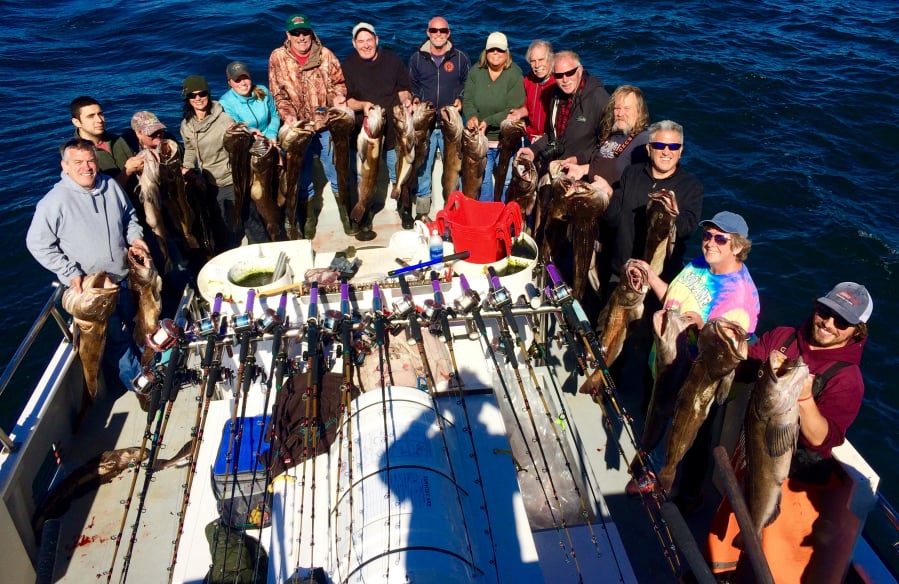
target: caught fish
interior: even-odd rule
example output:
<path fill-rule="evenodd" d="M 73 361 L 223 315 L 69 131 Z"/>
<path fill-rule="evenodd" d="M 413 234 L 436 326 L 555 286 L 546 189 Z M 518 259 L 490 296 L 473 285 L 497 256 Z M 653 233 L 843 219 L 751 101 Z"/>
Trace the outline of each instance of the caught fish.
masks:
<path fill-rule="evenodd" d="M 499 150 L 496 164 L 494 168 L 494 202 L 503 201 L 502 196 L 505 185 L 505 180 L 513 154 L 521 145 L 525 134 L 525 123 L 520 120 L 515 120 L 505 119 L 500 124 L 500 129 Z"/>
<path fill-rule="evenodd" d="M 465 128 L 462 133 L 461 143 L 462 159 L 462 190 L 465 196 L 477 200 L 484 177 L 487 153 L 489 148 L 488 141 L 485 134 L 477 129 Z"/>
<path fill-rule="evenodd" d="M 264 138 L 258 138 L 251 149 L 251 160 L 252 180 L 250 188 L 250 195 L 265 225 L 271 241 L 276 241 L 280 239 L 281 231 L 281 215 L 274 196 L 274 187 L 280 160 L 280 154 L 277 148 Z"/>
<path fill-rule="evenodd" d="M 414 131 L 415 153 L 411 166 L 411 179 L 406 182 L 400 197 L 403 208 L 411 208 L 411 193 L 413 185 L 417 186 L 416 182 L 418 173 L 428 154 L 430 145 L 429 140 L 436 113 L 432 103 L 426 101 L 413 105 L 412 118 Z"/>
<path fill-rule="evenodd" d="M 199 249 L 201 244 L 193 232 L 193 226 L 196 220 L 196 215 L 187 198 L 184 177 L 182 171 L 182 161 L 177 142 L 171 139 L 163 139 L 159 145 L 160 168 L 160 181 L 166 194 L 166 208 L 172 223 L 178 230 L 178 239 L 183 242 L 187 249 Z"/>
<path fill-rule="evenodd" d="M 396 104 L 393 109 L 393 119 L 396 132 L 396 162 L 395 166 L 396 182 L 391 193 L 391 199 L 399 199 L 403 189 L 411 175 L 412 165 L 416 154 L 415 133 L 413 122 L 412 111 L 408 110 L 401 104 Z"/>
<path fill-rule="evenodd" d="M 345 106 L 335 106 L 328 109 L 326 125 L 330 133 L 333 152 L 333 162 L 336 170 L 338 185 L 338 192 L 334 193 L 341 221 L 345 231 L 349 228 L 347 215 L 350 203 L 350 150 L 351 138 L 355 128 L 355 115 L 352 109 Z"/>
<path fill-rule="evenodd" d="M 656 448 L 664 435 L 667 424 L 673 415 L 678 391 L 683 384 L 690 368 L 688 329 L 692 326 L 692 320 L 681 314 L 679 309 L 671 308 L 666 310 L 659 310 L 653 315 L 652 324 L 655 342 L 654 369 L 654 381 L 650 401 L 646 415 L 641 440 L 641 449 L 646 452 L 650 452 Z"/>
<path fill-rule="evenodd" d="M 595 270 L 595 246 L 594 242 L 597 236 L 596 228 L 599 218 L 609 206 L 610 196 L 601 191 L 589 182 L 578 180 L 571 185 L 565 195 L 569 225 L 569 236 L 572 244 L 574 264 L 574 279 L 571 293 L 577 298 L 582 300 L 590 272 Z M 598 282 L 598 276 L 594 279 Z"/>
<path fill-rule="evenodd" d="M 82 362 L 85 383 L 89 396 L 93 399 L 97 394 L 100 361 L 105 347 L 108 320 L 115 310 L 118 298 L 119 288 L 109 280 L 105 271 L 84 276 L 81 285 L 83 291 L 79 293 L 73 288 L 69 288 L 62 294 L 62 306 L 73 318 L 75 326 L 75 337 L 74 346 Z"/>
<path fill-rule="evenodd" d="M 307 146 L 315 133 L 314 124 L 308 121 L 298 121 L 292 124 L 284 124 L 279 131 L 279 143 L 285 151 L 285 158 L 284 167 L 281 173 L 278 187 L 277 206 L 284 209 L 287 228 L 287 237 L 292 240 L 299 239 L 299 230 L 296 222 L 299 191 L 299 185 L 301 172 Z"/>
<path fill-rule="evenodd" d="M 536 167 L 532 161 L 528 159 L 519 157 L 513 163 L 512 175 L 510 183 L 506 196 L 506 203 L 514 202 L 518 203 L 524 215 L 531 215 L 535 208 L 537 199 L 537 193 L 538 173 Z"/>
<path fill-rule="evenodd" d="M 700 427 L 706 419 L 713 401 L 716 397 L 720 405 L 728 395 L 736 366 L 747 357 L 746 331 L 738 324 L 723 318 L 710 319 L 700 330 L 698 339 L 699 353 L 678 393 L 672 425 L 666 440 L 666 462 L 659 474 L 659 482 L 664 490 L 670 492 L 676 475 L 678 465 L 687 451 L 692 445 Z"/>
<path fill-rule="evenodd" d="M 540 256 L 549 262 L 568 233 L 568 224 L 566 220 L 568 209 L 566 194 L 573 185 L 574 180 L 564 174 L 558 174 L 554 176 L 547 174 L 541 179 L 540 193 L 542 198 L 540 206 L 542 217 L 535 231 L 540 241 Z"/>
<path fill-rule="evenodd" d="M 223 139 L 223 146 L 228 153 L 234 189 L 235 203 L 233 222 L 232 228 L 236 229 L 241 224 L 241 215 L 244 201 L 249 191 L 251 178 L 250 159 L 250 149 L 254 140 L 253 136 L 245 122 L 238 122 L 231 125 L 225 132 Z"/>
<path fill-rule="evenodd" d="M 169 266 L 169 254 L 168 250 L 165 225 L 162 213 L 162 195 L 160 185 L 160 154 L 154 149 L 143 148 L 140 152 L 144 162 L 138 183 L 139 198 L 143 208 L 145 221 L 155 237 L 162 255 L 165 272 Z"/>
<path fill-rule="evenodd" d="M 452 105 L 448 105 L 439 109 L 442 122 L 443 145 L 442 146 L 443 168 L 441 181 L 445 200 L 452 192 L 459 190 L 459 181 L 462 168 L 462 134 L 464 126 L 459 109 Z"/>
<path fill-rule="evenodd" d="M 620 281 L 599 316 L 596 328 L 600 331 L 600 340 L 606 352 L 606 362 L 609 366 L 616 360 L 622 349 L 625 339 L 635 322 L 639 322 L 643 315 L 644 299 L 649 288 L 648 279 L 648 272 L 637 262 L 629 259 L 622 269 Z"/>
<path fill-rule="evenodd" d="M 762 529 L 778 518 L 782 483 L 787 479 L 799 434 L 799 413 L 798 398 L 809 372 L 801 356 L 791 360 L 778 350 L 773 350 L 762 367 L 760 376 L 751 392 L 744 424 L 747 471 L 745 477 L 745 491 L 747 503 L 756 532 L 760 538 Z"/>
<path fill-rule="evenodd" d="M 651 266 L 654 273 L 661 274 L 663 270 L 665 260 L 670 256 L 673 251 L 676 239 L 676 228 L 675 224 L 679 211 L 674 192 L 666 189 L 662 189 L 650 194 L 646 210 L 647 236 L 644 259 Z"/>
<path fill-rule="evenodd" d="M 379 169 L 381 152 L 386 123 L 385 110 L 381 107 L 374 104 L 370 109 L 362 124 L 362 128 L 357 139 L 357 148 L 359 169 L 358 200 L 350 213 L 350 217 L 355 223 L 360 223 L 367 212 L 369 203 L 375 193 Z"/>
<path fill-rule="evenodd" d="M 147 335 L 156 327 L 161 311 L 161 293 L 162 281 L 153 264 L 151 257 L 135 248 L 131 248 L 127 254 L 129 266 L 128 283 L 129 289 L 137 295 L 137 309 L 134 321 L 133 339 L 138 346 L 145 346 Z M 153 352 L 151 347 L 147 347 L 146 351 Z"/>

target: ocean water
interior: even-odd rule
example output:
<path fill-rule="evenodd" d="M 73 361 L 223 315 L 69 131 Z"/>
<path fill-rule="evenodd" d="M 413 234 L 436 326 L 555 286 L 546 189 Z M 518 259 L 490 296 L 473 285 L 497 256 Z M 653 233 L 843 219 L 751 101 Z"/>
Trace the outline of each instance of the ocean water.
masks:
<path fill-rule="evenodd" d="M 431 3 L 426 13 L 419 4 L 376 1 L 314 4 L 303 7 L 321 40 L 342 59 L 351 52 L 350 28 L 361 19 L 376 25 L 382 45 L 406 58 L 423 42 L 428 18 L 439 13 L 449 20 L 455 43 L 476 60 L 490 31 L 506 32 L 516 61 L 526 71 L 524 52 L 533 38 L 548 38 L 557 49 L 575 49 L 587 69 L 611 87 L 628 82 L 644 89 L 653 121 L 668 118 L 684 124 L 686 141 L 683 164 L 705 183 L 705 218 L 725 208 L 745 215 L 754 247 L 747 263 L 762 295 L 761 331 L 779 324 L 799 324 L 811 311 L 812 300 L 838 281 L 853 280 L 866 284 L 876 301 L 863 367 L 866 385 L 865 402 L 848 436 L 882 476 L 882 492 L 899 503 L 899 470 L 892 457 L 899 446 L 899 394 L 895 381 L 899 343 L 892 325 L 899 322 L 899 305 L 891 296 L 899 287 L 899 198 L 895 195 L 899 149 L 899 46 L 892 31 L 899 30 L 899 14 L 891 0 L 782 2 L 769 0 L 704 2 L 596 3 L 583 0 L 552 3 L 498 0 L 490 3 Z M 151 109 L 177 134 L 180 117 L 180 81 L 189 74 L 206 75 L 215 97 L 227 90 L 224 68 L 231 60 L 246 60 L 257 81 L 266 82 L 268 54 L 284 40 L 283 20 L 299 9 L 291 3 L 152 1 L 54 1 L 42 3 L 0 3 L 4 34 L 0 49 L 0 75 L 8 93 L 0 105 L 0 247 L 4 254 L 0 294 L 0 364 L 5 365 L 50 293 L 51 276 L 31 258 L 23 243 L 35 202 L 59 179 L 58 145 L 73 134 L 67 105 L 76 95 L 92 95 L 102 102 L 110 131 L 123 131 L 135 110 Z M 4 412 L 40 373 L 45 357 L 29 358 L 0 408 Z M 56 340 L 41 340 L 40 349 Z"/>

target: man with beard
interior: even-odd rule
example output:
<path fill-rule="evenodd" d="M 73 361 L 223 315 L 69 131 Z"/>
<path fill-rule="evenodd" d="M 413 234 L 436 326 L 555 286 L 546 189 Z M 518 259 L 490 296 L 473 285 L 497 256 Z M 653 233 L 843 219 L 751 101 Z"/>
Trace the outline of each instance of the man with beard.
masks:
<path fill-rule="evenodd" d="M 545 134 L 528 147 L 520 149 L 518 156 L 539 162 L 538 166 L 544 167 L 554 160 L 562 158 L 573 158 L 579 164 L 589 163 L 600 138 L 603 111 L 610 98 L 600 79 L 585 72 L 577 54 L 571 51 L 562 51 L 555 55 L 553 63 L 553 75 L 557 86 L 550 104 L 549 117 L 545 129 Z"/>
<path fill-rule="evenodd" d="M 630 85 L 621 85 L 612 94 L 603 114 L 602 128 L 599 145 L 588 164 L 578 164 L 573 157 L 561 161 L 561 165 L 567 175 L 579 179 L 586 177 L 589 181 L 598 175 L 610 185 L 615 185 L 623 172 L 630 165 L 650 161 L 646 146 L 649 140 L 648 126 L 650 117 L 642 92 L 638 87 Z"/>
<path fill-rule="evenodd" d="M 126 388 L 131 388 L 131 382 L 141 371 L 138 351 L 131 338 L 135 306 L 127 287 L 128 265 L 126 256 L 130 247 L 149 256 L 149 249 L 142 238 L 143 232 L 128 198 L 117 182 L 99 172 L 96 151 L 92 142 L 75 137 L 61 146 L 62 166 L 61 179 L 37 204 L 26 238 L 26 246 L 37 262 L 56 275 L 60 282 L 80 293 L 82 280 L 86 275 L 102 271 L 108 274 L 108 284 L 121 286 L 115 311 L 108 322 L 104 363 L 110 372 L 115 372 Z"/>
<path fill-rule="evenodd" d="M 737 369 L 737 378 L 750 383 L 771 352 L 779 350 L 792 359 L 801 356 L 810 373 L 798 397 L 799 421 L 799 436 L 788 479 L 781 486 L 781 517 L 763 530 L 762 547 L 777 582 L 830 581 L 834 565 L 816 559 L 833 559 L 835 553 L 826 546 L 832 534 L 854 527 L 839 525 L 839 515 L 827 516 L 826 509 L 846 503 L 834 502 L 847 479 L 837 472 L 831 450 L 844 442 L 847 430 L 859 412 L 864 392 L 864 381 L 859 367 L 868 333 L 868 322 L 873 310 L 873 301 L 865 286 L 853 282 L 842 282 L 816 300 L 811 317 L 798 327 L 781 326 L 765 333 L 749 349 L 748 360 Z M 713 572 L 726 572 L 735 569 L 741 552 L 731 544 L 738 530 L 730 504 L 725 500 L 716 514 L 708 541 Z"/>
<path fill-rule="evenodd" d="M 398 55 L 392 51 L 379 48 L 379 39 L 373 25 L 361 21 L 352 29 L 352 41 L 356 52 L 347 57 L 342 63 L 347 85 L 347 105 L 357 113 L 357 127 L 361 127 L 362 120 L 374 105 L 384 107 L 386 119 L 383 147 L 390 182 L 396 185 L 396 130 L 391 113 L 394 106 L 401 103 L 407 110 L 411 109 L 412 103 L 411 83 L 408 70 Z M 360 235 L 371 233 L 371 210 L 363 218 Z M 411 210 L 399 209 L 404 226 L 412 226 Z M 370 239 L 367 235 L 363 238 L 357 235 L 363 241 Z"/>
<path fill-rule="evenodd" d="M 448 23 L 443 17 L 437 16 L 429 21 L 427 29 L 427 40 L 409 59 L 409 74 L 414 102 L 431 102 L 437 110 L 446 105 L 453 105 L 461 111 L 465 83 L 471 66 L 469 58 L 465 53 L 455 47 L 450 37 L 451 33 Z M 439 115 L 435 117 L 436 125 L 429 137 L 429 148 L 427 156 L 418 170 L 416 200 L 416 219 L 428 216 L 431 206 L 432 174 L 437 148 L 443 149 L 443 133 L 440 126 L 441 120 Z M 445 201 L 450 193 L 443 193 Z"/>
<path fill-rule="evenodd" d="M 313 159 L 319 160 L 336 199 L 340 200 L 336 168 L 333 162 L 333 152 L 330 133 L 325 126 L 319 127 L 320 116 L 316 118 L 316 112 L 322 108 L 346 105 L 347 88 L 340 63 L 332 51 L 324 47 L 312 28 L 307 17 L 301 14 L 294 14 L 287 19 L 285 27 L 285 42 L 271 53 L 269 61 L 269 85 L 282 124 L 289 125 L 298 121 L 316 121 L 317 130 L 306 148 L 299 184 L 300 198 L 306 204 L 298 206 L 300 216 L 298 223 L 303 226 L 304 238 L 313 239 L 317 224 L 317 211 L 314 207 Z"/>
<path fill-rule="evenodd" d="M 673 252 L 666 260 L 660 277 L 669 282 L 682 268 L 687 239 L 695 232 L 702 212 L 703 185 L 680 165 L 684 147 L 683 127 L 675 122 L 666 120 L 654 124 L 648 129 L 649 139 L 646 149 L 650 160 L 642 164 L 634 164 L 626 168 L 614 190 L 601 176 L 593 183 L 600 189 L 612 194 L 609 206 L 601 218 L 602 224 L 610 230 L 607 237 L 603 237 L 603 251 L 600 264 L 602 281 L 607 291 L 615 287 L 607 284 L 616 281 L 622 267 L 629 258 L 643 258 L 647 232 L 646 209 L 650 194 L 663 188 L 674 192 L 679 211 L 675 224 L 677 233 Z"/>
<path fill-rule="evenodd" d="M 142 157 L 134 155 L 124 140 L 106 130 L 104 113 L 100 104 L 96 99 L 88 96 L 81 96 L 72 100 L 70 104 L 71 120 L 76 129 L 73 137 L 89 141 L 95 145 L 97 163 L 100 172 L 112 177 L 124 188 L 132 177 L 143 169 L 143 161 Z"/>

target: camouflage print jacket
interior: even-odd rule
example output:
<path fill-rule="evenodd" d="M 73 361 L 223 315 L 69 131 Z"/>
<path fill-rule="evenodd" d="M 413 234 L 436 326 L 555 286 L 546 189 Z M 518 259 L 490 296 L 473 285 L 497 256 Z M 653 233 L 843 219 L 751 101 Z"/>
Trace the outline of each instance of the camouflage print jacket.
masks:
<path fill-rule="evenodd" d="M 300 65 L 295 55 L 291 50 L 287 41 L 283 45 L 272 52 L 269 61 L 269 85 L 279 114 L 283 123 L 288 124 L 298 120 L 313 120 L 313 115 L 316 109 L 322 107 L 332 107 L 335 95 L 345 96 L 347 91 L 343 74 L 339 61 L 332 51 L 323 46 L 316 36 L 308 59 L 304 65 Z"/>

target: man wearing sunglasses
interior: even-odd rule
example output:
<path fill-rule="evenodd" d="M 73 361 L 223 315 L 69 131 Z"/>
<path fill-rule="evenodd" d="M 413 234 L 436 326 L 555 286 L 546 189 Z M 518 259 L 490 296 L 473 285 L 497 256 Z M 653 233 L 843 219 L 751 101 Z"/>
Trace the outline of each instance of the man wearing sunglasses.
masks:
<path fill-rule="evenodd" d="M 438 111 L 445 106 L 453 104 L 461 113 L 465 82 L 471 67 L 469 57 L 462 51 L 456 48 L 451 39 L 451 33 L 448 23 L 443 17 L 437 16 L 430 20 L 426 31 L 427 39 L 409 59 L 409 74 L 414 102 L 431 102 Z M 439 114 L 436 118 L 436 126 L 430 134 L 428 154 L 418 171 L 416 194 L 416 219 L 429 214 L 431 206 L 431 198 L 433 165 L 437 149 L 443 150 L 443 136 L 441 126 L 441 119 Z M 445 200 L 450 193 L 444 193 Z"/>
<path fill-rule="evenodd" d="M 295 14 L 288 18 L 285 25 L 285 42 L 272 52 L 269 59 L 269 84 L 276 107 L 283 124 L 289 125 L 299 121 L 315 121 L 317 109 L 346 105 L 346 85 L 343 72 L 339 61 L 332 51 L 323 46 L 305 15 Z M 298 224 L 303 227 L 304 235 L 311 238 L 314 234 L 317 226 L 317 212 L 314 206 L 314 192 L 312 162 L 318 159 L 335 196 L 339 201 L 337 174 L 334 164 L 329 131 L 324 127 L 319 127 L 307 146 L 300 178 L 299 198 L 306 203 L 298 206 Z"/>
<path fill-rule="evenodd" d="M 680 163 L 684 148 L 684 133 L 681 125 L 669 119 L 652 124 L 649 128 L 649 142 L 646 146 L 649 162 L 627 166 L 614 188 L 602 177 L 594 177 L 594 184 L 599 189 L 613 194 L 609 206 L 602 217 L 603 252 L 600 263 L 602 283 L 616 282 L 622 266 L 630 258 L 643 258 L 647 235 L 646 208 L 651 193 L 664 189 L 674 192 L 679 212 L 675 222 L 676 236 L 674 248 L 660 275 L 663 280 L 669 281 L 683 268 L 686 243 L 691 235 L 696 231 L 701 214 L 704 189 L 700 181 L 684 169 Z M 607 291 L 615 286 L 606 286 Z"/>
<path fill-rule="evenodd" d="M 550 105 L 548 121 L 545 127 L 545 134 L 528 147 L 519 150 L 519 156 L 535 161 L 544 167 L 550 162 L 562 158 L 574 158 L 577 164 L 589 163 L 601 136 L 602 113 L 609 100 L 609 95 L 600 78 L 588 74 L 584 69 L 577 54 L 572 51 L 562 51 L 554 55 L 552 75 L 557 83 Z"/>
<path fill-rule="evenodd" d="M 799 436 L 788 479 L 782 486 L 781 516 L 763 531 L 762 544 L 776 580 L 817 582 L 829 580 L 817 571 L 812 558 L 832 555 L 826 548 L 827 533 L 840 531 L 839 518 L 831 518 L 828 529 L 812 529 L 812 524 L 821 518 L 823 501 L 841 487 L 845 488 L 843 474 L 834 472 L 836 465 L 832 458 L 832 449 L 844 442 L 847 430 L 859 412 L 864 392 L 864 384 L 860 364 L 868 333 L 868 323 L 873 311 L 873 301 L 865 286 L 854 282 L 841 282 L 814 302 L 811 315 L 799 327 L 781 326 L 764 333 L 749 349 L 749 359 L 737 369 L 738 380 L 751 382 L 762 364 L 772 351 L 782 351 L 789 359 L 801 356 L 810 373 L 798 397 L 799 421 Z M 723 504 L 716 515 L 709 538 L 710 555 L 717 572 L 736 568 L 740 551 L 731 545 L 737 530 L 735 519 L 729 505 Z M 784 557 L 783 550 L 789 550 L 789 558 Z"/>

